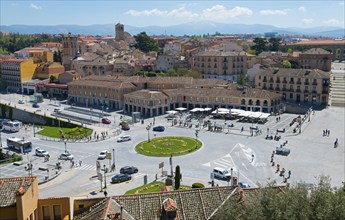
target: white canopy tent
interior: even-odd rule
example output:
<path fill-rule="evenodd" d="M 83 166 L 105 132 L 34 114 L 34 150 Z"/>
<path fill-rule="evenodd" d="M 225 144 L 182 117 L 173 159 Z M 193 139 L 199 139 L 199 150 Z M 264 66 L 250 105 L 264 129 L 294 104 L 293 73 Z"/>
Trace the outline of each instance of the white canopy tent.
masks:
<path fill-rule="evenodd" d="M 172 110 L 168 111 L 165 113 L 172 114 L 173 114 L 173 115 L 178 113 L 178 111 Z"/>
<path fill-rule="evenodd" d="M 184 111 L 188 109 L 183 107 L 179 107 L 174 110 L 180 111 Z"/>

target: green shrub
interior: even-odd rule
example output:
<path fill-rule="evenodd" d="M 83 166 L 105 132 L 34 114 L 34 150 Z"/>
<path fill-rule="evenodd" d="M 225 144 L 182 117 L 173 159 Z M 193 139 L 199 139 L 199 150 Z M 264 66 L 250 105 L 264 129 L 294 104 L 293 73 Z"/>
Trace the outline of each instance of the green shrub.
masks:
<path fill-rule="evenodd" d="M 192 186 L 192 188 L 205 188 L 205 186 L 201 183 L 193 183 Z"/>
<path fill-rule="evenodd" d="M 175 188 L 177 191 L 180 187 L 181 176 L 180 169 L 179 165 L 177 165 L 175 171 Z"/>
<path fill-rule="evenodd" d="M 13 154 L 12 157 L 14 162 L 19 161 L 23 160 L 22 159 L 22 156 L 15 154 Z"/>

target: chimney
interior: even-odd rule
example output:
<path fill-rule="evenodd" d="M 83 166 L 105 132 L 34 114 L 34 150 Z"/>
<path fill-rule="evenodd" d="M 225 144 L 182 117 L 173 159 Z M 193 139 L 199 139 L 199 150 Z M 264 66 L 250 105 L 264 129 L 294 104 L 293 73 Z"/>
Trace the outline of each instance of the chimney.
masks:
<path fill-rule="evenodd" d="M 179 218 L 177 214 L 177 207 L 176 203 L 173 199 L 169 198 L 168 198 L 164 200 L 162 206 L 161 220 L 179 220 Z"/>

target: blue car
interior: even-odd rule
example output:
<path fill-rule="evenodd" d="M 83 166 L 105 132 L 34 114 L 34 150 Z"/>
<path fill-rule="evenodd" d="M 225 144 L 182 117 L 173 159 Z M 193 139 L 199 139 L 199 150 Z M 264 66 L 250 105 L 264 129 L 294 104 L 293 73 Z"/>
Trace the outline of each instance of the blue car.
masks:
<path fill-rule="evenodd" d="M 163 132 L 165 129 L 165 127 L 163 126 L 155 126 L 157 127 L 153 127 L 153 131 L 159 132 Z"/>

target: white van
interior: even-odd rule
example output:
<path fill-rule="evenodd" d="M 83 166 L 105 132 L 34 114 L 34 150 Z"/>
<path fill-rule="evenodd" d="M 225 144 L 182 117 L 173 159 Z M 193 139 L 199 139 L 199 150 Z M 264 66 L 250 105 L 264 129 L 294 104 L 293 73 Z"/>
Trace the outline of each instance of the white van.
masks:
<path fill-rule="evenodd" d="M 227 170 L 223 168 L 222 168 L 217 167 L 213 169 L 213 174 L 214 178 L 225 180 L 227 180 L 231 178 L 231 175 L 228 170 Z"/>
<path fill-rule="evenodd" d="M 57 113 L 61 113 L 62 111 L 62 110 L 58 108 L 54 108 L 54 112 Z"/>

